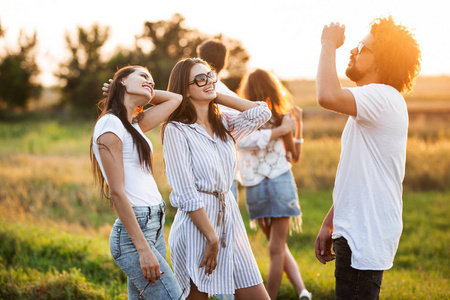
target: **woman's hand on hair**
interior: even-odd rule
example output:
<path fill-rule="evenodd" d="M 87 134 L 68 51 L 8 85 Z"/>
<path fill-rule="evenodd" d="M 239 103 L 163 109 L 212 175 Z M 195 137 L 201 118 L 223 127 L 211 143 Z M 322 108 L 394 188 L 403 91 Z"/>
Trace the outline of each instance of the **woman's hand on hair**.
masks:
<path fill-rule="evenodd" d="M 287 115 L 284 115 L 280 127 L 282 127 L 284 130 L 282 135 L 284 135 L 290 132 L 295 130 L 296 126 L 296 122 L 294 117 L 289 114 L 285 114 Z"/>
<path fill-rule="evenodd" d="M 286 151 L 286 159 L 288 162 L 292 162 L 293 157 L 292 156 L 292 152 L 290 151 Z"/>
<path fill-rule="evenodd" d="M 258 106 L 258 104 L 253 101 L 246 100 L 239 97 L 232 96 L 224 94 L 217 93 L 217 97 L 214 99 L 215 103 L 220 104 L 225 106 L 242 112 L 244 111 Z"/>
<path fill-rule="evenodd" d="M 111 84 L 113 80 L 111 78 L 110 80 L 109 78 L 108 83 L 104 83 L 102 88 L 103 94 L 104 96 L 108 96 L 110 85 Z"/>
<path fill-rule="evenodd" d="M 296 123 L 302 123 L 303 121 L 303 111 L 300 107 L 296 106 L 295 106 L 291 108 L 289 114 L 294 117 Z"/>

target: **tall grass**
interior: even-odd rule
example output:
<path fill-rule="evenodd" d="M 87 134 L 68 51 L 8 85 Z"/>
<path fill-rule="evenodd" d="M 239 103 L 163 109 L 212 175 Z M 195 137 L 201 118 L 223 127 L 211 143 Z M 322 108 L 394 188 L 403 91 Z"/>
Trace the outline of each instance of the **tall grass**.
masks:
<path fill-rule="evenodd" d="M 28 220 L 22 223 L 13 223 L 0 217 L 0 258 L 0 280 L 2 287 L 0 291 L 0 299 L 94 299 L 117 298 L 124 294 L 126 288 L 124 284 L 126 280 L 122 272 L 115 264 L 108 253 L 108 240 L 101 236 L 92 236 L 70 233 L 60 230 L 57 226 L 53 227 L 48 224 L 36 224 Z"/>
<path fill-rule="evenodd" d="M 41 190 L 40 185 L 56 185 L 67 190 L 75 188 L 79 193 L 80 189 L 63 183 L 65 177 L 80 176 L 80 181 L 83 185 L 78 200 L 82 202 L 85 197 L 91 199 L 90 187 L 92 178 L 89 172 L 89 161 L 87 157 L 91 132 L 94 121 L 70 122 L 63 120 L 44 119 L 39 121 L 28 120 L 23 122 L 9 123 L 0 123 L 0 179 L 15 176 L 16 185 L 26 189 L 20 180 L 30 181 Z M 439 118 L 434 122 L 430 120 L 425 122 L 420 118 L 411 118 L 410 136 L 408 141 L 406 175 L 404 183 L 405 190 L 423 190 L 434 189 L 445 190 L 450 187 L 450 166 L 450 130 Z M 293 168 L 300 187 L 310 189 L 332 188 L 340 152 L 340 137 L 346 118 L 338 115 L 321 115 L 313 113 L 305 113 L 305 142 L 300 163 Z M 157 129 L 148 134 L 155 148 L 153 161 L 157 169 L 164 170 L 159 133 Z M 164 172 L 157 172 L 155 178 L 164 196 L 168 195 L 168 187 Z M 40 172 L 31 172 L 38 169 Z"/>
<path fill-rule="evenodd" d="M 108 233 L 110 226 L 101 230 L 86 229 L 68 222 L 55 222 L 29 216 L 25 219 L 17 220 L 11 215 L 0 215 L 0 239 L 2 243 L 0 247 L 0 298 L 9 299 L 56 299 L 60 298 L 85 299 L 125 299 L 126 289 L 124 276 L 114 263 L 108 253 Z M 381 299 L 446 299 L 449 295 L 447 289 L 450 272 L 450 259 L 447 254 L 450 237 L 447 233 L 449 225 L 448 192 L 427 192 L 423 193 L 407 192 L 404 196 L 404 230 L 393 268 L 385 273 L 381 295 Z M 334 261 L 324 266 L 314 258 L 314 241 L 324 215 L 331 204 L 331 190 L 316 191 L 300 190 L 301 205 L 303 213 L 303 233 L 290 236 L 288 240 L 291 250 L 299 265 L 306 285 L 314 294 L 314 299 L 334 299 Z M 261 232 L 247 227 L 250 242 L 263 277 L 266 277 L 269 264 L 267 241 Z M 296 299 L 296 293 L 286 278 L 284 278 L 278 299 Z M 240 202 L 241 210 L 246 225 L 248 226 L 248 216 L 244 202 Z M 166 227 L 166 234 L 171 226 L 169 222 Z"/>

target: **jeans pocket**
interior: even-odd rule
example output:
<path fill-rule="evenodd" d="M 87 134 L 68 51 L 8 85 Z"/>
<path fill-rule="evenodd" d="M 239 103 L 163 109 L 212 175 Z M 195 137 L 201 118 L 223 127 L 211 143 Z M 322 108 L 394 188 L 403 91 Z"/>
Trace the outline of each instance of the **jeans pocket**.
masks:
<path fill-rule="evenodd" d="M 155 244 L 158 238 L 160 232 L 163 227 L 162 225 L 161 227 L 161 219 L 162 217 L 160 213 L 153 215 L 148 219 L 148 224 L 147 222 L 146 226 L 141 228 L 144 235 L 149 243 Z"/>
<path fill-rule="evenodd" d="M 140 217 L 136 217 L 138 223 L 140 227 L 141 228 L 142 228 L 146 227 L 149 220 L 149 217 L 147 216 L 138 216 Z"/>
<path fill-rule="evenodd" d="M 335 265 L 335 277 L 344 280 L 348 281 L 352 281 L 356 280 L 357 276 L 356 274 L 356 270 L 351 267 L 351 250 L 348 244 L 346 239 L 342 237 L 333 240 L 333 250 L 336 256 Z"/>
<path fill-rule="evenodd" d="M 371 280 L 376 286 L 381 287 L 383 276 L 383 271 L 371 271 Z"/>
<path fill-rule="evenodd" d="M 110 235 L 110 251 L 113 258 L 115 260 L 120 257 L 121 253 L 120 244 L 120 236 L 123 229 L 119 226 L 113 226 L 113 228 Z"/>

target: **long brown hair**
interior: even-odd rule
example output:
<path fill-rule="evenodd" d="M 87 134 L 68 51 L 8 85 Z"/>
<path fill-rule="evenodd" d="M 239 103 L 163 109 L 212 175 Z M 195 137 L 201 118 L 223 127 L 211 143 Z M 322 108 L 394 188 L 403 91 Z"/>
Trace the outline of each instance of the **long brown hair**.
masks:
<path fill-rule="evenodd" d="M 197 113 L 190 99 L 187 95 L 189 86 L 188 83 L 191 69 L 196 64 L 203 64 L 209 68 L 211 67 L 204 61 L 198 58 L 188 58 L 178 62 L 171 71 L 167 90 L 182 95 L 183 99 L 180 105 L 168 118 L 163 124 L 161 133 L 163 141 L 165 129 L 168 123 L 175 121 L 187 124 L 194 124 L 197 120 Z M 218 107 L 213 100 L 209 103 L 208 116 L 209 121 L 211 124 L 214 132 L 222 141 L 227 141 L 229 137 L 233 138 L 230 133 L 225 127 L 222 121 L 222 116 Z"/>
<path fill-rule="evenodd" d="M 253 101 L 265 101 L 272 112 L 272 117 L 270 121 L 270 124 L 275 127 L 280 125 L 284 115 L 288 113 L 293 104 L 292 97 L 286 87 L 270 72 L 262 69 L 257 69 L 244 77 L 238 90 L 238 94 L 243 98 Z"/>
<path fill-rule="evenodd" d="M 139 69 L 144 69 L 148 71 L 145 67 L 137 66 L 128 66 L 120 69 L 114 74 L 113 81 L 109 87 L 108 96 L 99 102 L 98 107 L 100 110 L 100 114 L 97 121 L 106 114 L 112 114 L 119 118 L 125 128 L 131 135 L 139 156 L 139 160 L 142 167 L 150 171 L 152 170 L 151 155 L 152 157 L 151 149 L 148 143 L 145 139 L 132 125 L 127 118 L 127 110 L 124 104 L 124 98 L 126 90 L 125 86 L 120 82 L 125 78 Z M 92 135 L 90 145 L 90 154 L 91 162 L 95 183 L 100 186 L 101 195 L 109 199 L 109 188 L 104 178 L 97 160 L 93 152 L 93 137 Z M 97 146 L 108 149 L 106 145 L 100 144 Z M 139 106 L 135 113 L 141 110 Z"/>

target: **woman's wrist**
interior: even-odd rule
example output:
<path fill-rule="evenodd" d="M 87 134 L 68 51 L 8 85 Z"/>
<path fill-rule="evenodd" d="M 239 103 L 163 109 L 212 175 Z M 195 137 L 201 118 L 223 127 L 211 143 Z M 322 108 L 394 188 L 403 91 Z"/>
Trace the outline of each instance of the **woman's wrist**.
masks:
<path fill-rule="evenodd" d="M 219 241 L 219 238 L 216 232 L 214 230 L 214 233 L 207 235 L 205 235 L 206 240 L 211 243 L 214 243 Z"/>
<path fill-rule="evenodd" d="M 219 94 L 216 90 L 216 96 L 214 100 L 213 101 L 214 103 L 219 104 Z"/>
<path fill-rule="evenodd" d="M 138 253 L 144 252 L 150 250 L 151 252 L 151 249 L 148 243 L 145 239 L 145 237 L 143 242 L 136 242 L 135 246 L 137 251 L 138 251 Z"/>

